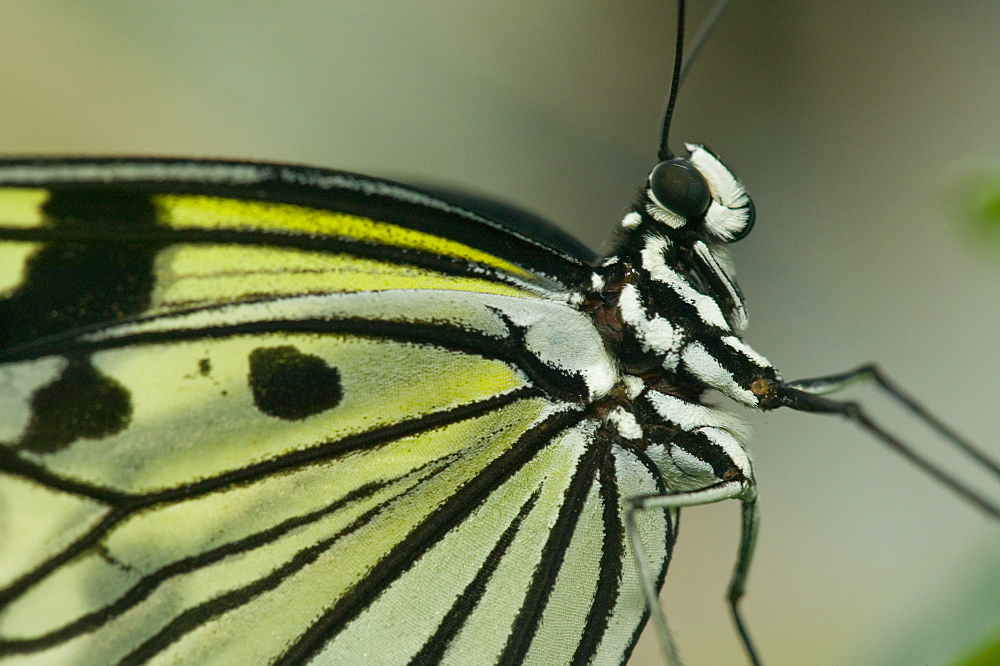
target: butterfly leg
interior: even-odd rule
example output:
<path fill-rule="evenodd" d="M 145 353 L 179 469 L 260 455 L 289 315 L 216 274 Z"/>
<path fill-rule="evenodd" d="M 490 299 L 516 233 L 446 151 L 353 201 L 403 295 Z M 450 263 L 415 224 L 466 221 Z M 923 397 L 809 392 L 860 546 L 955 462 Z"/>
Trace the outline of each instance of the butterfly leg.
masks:
<path fill-rule="evenodd" d="M 760 666 L 760 660 L 739 609 L 739 603 L 745 593 L 745 584 L 749 571 L 756 544 L 759 524 L 760 513 L 756 498 L 749 500 L 744 500 L 742 504 L 741 523 L 741 537 L 737 560 L 730 585 L 728 598 L 732 615 L 749 661 L 755 666 Z"/>
<path fill-rule="evenodd" d="M 789 407 L 798 411 L 839 414 L 853 421 L 935 479 L 983 511 L 994 520 L 1000 520 L 1000 507 L 972 489 L 966 484 L 949 474 L 878 425 L 857 402 L 833 400 L 822 396 L 842 389 L 855 382 L 867 379 L 873 381 L 958 447 L 996 473 L 1000 474 L 1000 467 L 938 420 L 916 401 L 889 381 L 879 369 L 872 365 L 866 365 L 846 373 L 811 379 L 775 384 L 770 387 L 772 405 Z"/>
<path fill-rule="evenodd" d="M 888 395 L 904 406 L 919 419 L 927 424 L 944 438 L 997 476 L 1000 476 L 1000 464 L 992 460 L 976 446 L 934 415 L 914 398 L 903 390 L 885 374 L 883 370 L 874 364 L 866 364 L 847 372 L 820 377 L 789 382 L 785 385 L 816 395 L 823 395 L 837 392 L 856 382 L 873 382 Z"/>
<path fill-rule="evenodd" d="M 659 638 L 664 659 L 671 666 L 680 666 L 681 662 L 669 630 L 665 614 L 658 598 L 658 592 L 649 567 L 636 521 L 636 513 L 647 510 L 669 510 L 675 517 L 681 508 L 735 498 L 741 498 L 743 502 L 741 537 L 738 557 L 728 595 L 732 613 L 750 662 L 755 666 L 759 666 L 760 662 L 738 608 L 738 603 L 743 594 L 757 536 L 759 517 L 755 487 L 747 482 L 728 481 L 719 483 L 697 490 L 658 495 L 641 496 L 628 499 L 625 522 L 647 603 Z"/>

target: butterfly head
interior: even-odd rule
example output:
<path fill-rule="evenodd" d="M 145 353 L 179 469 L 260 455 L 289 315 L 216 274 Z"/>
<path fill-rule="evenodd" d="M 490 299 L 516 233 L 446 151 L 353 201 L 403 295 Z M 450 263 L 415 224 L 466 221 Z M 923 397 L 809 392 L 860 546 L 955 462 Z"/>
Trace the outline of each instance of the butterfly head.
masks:
<path fill-rule="evenodd" d="M 723 163 L 705 147 L 693 144 L 685 144 L 690 154 L 686 157 L 674 157 L 660 162 L 650 172 L 644 194 L 644 210 L 653 220 L 675 231 L 667 233 L 672 236 L 691 234 L 712 243 L 727 243 L 739 240 L 748 234 L 754 223 L 754 207 L 744 188 Z"/>
<path fill-rule="evenodd" d="M 622 368 L 641 375 L 659 366 L 669 371 L 682 371 L 699 385 L 711 387 L 748 406 L 762 408 L 766 402 L 753 388 L 755 381 L 780 382 L 777 371 L 768 360 L 743 343 L 739 336 L 748 324 L 746 308 L 723 245 L 744 238 L 754 222 L 754 208 L 742 185 L 716 156 L 701 145 L 687 144 L 687 157 L 665 154 L 651 172 L 637 204 L 623 219 L 619 249 L 600 266 L 597 283 L 602 293 L 592 301 L 615 308 L 598 318 L 619 324 L 612 332 L 621 339 Z"/>

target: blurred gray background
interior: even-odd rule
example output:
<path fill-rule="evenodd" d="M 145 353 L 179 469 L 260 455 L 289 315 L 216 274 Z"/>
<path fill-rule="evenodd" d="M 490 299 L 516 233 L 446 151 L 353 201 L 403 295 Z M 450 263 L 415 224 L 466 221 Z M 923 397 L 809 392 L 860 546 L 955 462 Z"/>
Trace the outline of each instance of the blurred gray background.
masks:
<path fill-rule="evenodd" d="M 227 157 L 308 163 L 408 180 L 453 185 L 506 200 L 543 214 L 598 249 L 653 163 L 673 44 L 673 2 L 568 1 L 168 2 L 33 0 L 0 3 L 0 153 L 142 154 Z M 1000 257 L 971 244 L 961 231 L 951 191 L 975 167 L 1000 165 L 1000 8 L 993 0 L 818 3 L 736 0 L 682 90 L 673 131 L 674 141 L 705 142 L 721 155 L 748 186 L 758 210 L 756 230 L 733 249 L 751 312 L 750 342 L 791 377 L 820 375 L 874 359 L 975 441 L 999 456 L 1000 399 Z M 776 412 L 752 418 L 764 523 L 744 609 L 767 664 L 942 664 L 1000 624 L 999 529 L 852 426 L 828 417 Z M 738 506 L 727 504 L 688 510 L 663 598 L 683 653 L 690 665 L 743 663 L 723 602 L 738 535 Z M 970 480 L 985 481 L 892 406 L 863 390 L 857 392 L 887 423 Z M 632 663 L 658 663 L 654 645 L 644 639 Z M 709 4 L 694 2 L 693 25 Z"/>

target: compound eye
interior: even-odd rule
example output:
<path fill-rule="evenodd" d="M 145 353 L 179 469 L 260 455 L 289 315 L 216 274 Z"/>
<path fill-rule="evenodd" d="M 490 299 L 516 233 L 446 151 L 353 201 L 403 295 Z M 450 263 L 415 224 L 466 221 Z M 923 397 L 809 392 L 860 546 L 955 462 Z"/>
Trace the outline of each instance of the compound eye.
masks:
<path fill-rule="evenodd" d="M 659 163 L 651 172 L 649 178 L 649 189 L 655 202 L 660 206 L 688 220 L 702 217 L 707 211 L 712 201 L 711 192 L 706 180 L 692 163 L 679 157 Z"/>

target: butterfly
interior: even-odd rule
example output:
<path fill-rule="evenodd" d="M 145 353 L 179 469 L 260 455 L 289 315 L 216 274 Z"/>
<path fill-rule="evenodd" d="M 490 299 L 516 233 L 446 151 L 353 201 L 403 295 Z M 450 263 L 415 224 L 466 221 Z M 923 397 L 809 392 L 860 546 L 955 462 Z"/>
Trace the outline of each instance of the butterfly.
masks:
<path fill-rule="evenodd" d="M 594 265 L 587 254 L 553 231 L 545 244 L 526 232 L 530 221 L 504 217 L 505 226 L 451 199 L 375 178 L 293 166 L 180 160 L 27 160 L 6 162 L 0 171 L 5 277 L 3 364 L 3 493 L 20 519 L 5 555 L 1 653 L 114 662 L 160 659 L 342 662 L 375 651 L 385 661 L 619 661 L 627 656 L 648 613 L 648 586 L 662 583 L 676 528 L 676 512 L 653 508 L 630 512 L 634 498 L 681 496 L 691 504 L 732 495 L 745 501 L 745 545 L 752 545 L 756 505 L 743 424 L 700 401 L 709 386 L 756 407 L 783 400 L 821 408 L 800 390 L 821 385 L 783 383 L 771 364 L 739 339 L 746 315 L 721 247 L 749 233 L 754 211 L 739 183 L 713 153 L 692 143 L 681 158 L 664 154 L 635 208 L 622 219 L 620 249 Z"/>

